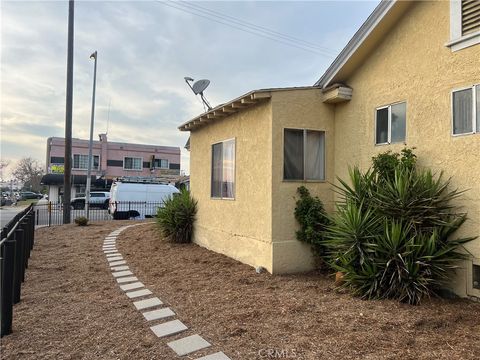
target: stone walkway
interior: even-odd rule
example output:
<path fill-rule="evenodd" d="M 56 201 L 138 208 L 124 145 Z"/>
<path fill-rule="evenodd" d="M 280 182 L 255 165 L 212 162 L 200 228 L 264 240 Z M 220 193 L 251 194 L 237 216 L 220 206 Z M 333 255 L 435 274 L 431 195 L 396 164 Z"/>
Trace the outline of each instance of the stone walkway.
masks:
<path fill-rule="evenodd" d="M 121 290 L 125 292 L 126 296 L 132 300 L 135 307 L 144 317 L 151 330 L 160 339 L 185 331 L 189 328 L 179 320 L 175 319 L 176 313 L 168 307 L 163 307 L 163 302 L 148 289 L 139 280 L 130 270 L 126 262 L 116 248 L 116 237 L 123 231 L 130 227 L 137 226 L 142 224 L 132 225 L 122 227 L 112 232 L 105 238 L 102 249 L 105 254 L 114 278 L 115 278 Z M 209 342 L 204 339 L 198 334 L 194 334 L 174 341 L 167 342 L 167 345 L 179 356 L 183 356 L 211 346 Z M 222 352 L 217 352 L 212 354 L 196 359 L 198 360 L 231 360 Z M 150 326 L 149 322 L 161 320 L 165 321 L 156 325 Z"/>

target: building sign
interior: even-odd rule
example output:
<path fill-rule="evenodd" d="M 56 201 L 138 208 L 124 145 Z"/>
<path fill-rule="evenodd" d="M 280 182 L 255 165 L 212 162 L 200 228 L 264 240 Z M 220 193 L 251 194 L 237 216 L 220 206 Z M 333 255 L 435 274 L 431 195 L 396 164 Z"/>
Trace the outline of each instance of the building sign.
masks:
<path fill-rule="evenodd" d="M 63 174 L 64 172 L 64 165 L 62 164 L 51 164 L 49 168 L 49 173 L 59 174 Z"/>

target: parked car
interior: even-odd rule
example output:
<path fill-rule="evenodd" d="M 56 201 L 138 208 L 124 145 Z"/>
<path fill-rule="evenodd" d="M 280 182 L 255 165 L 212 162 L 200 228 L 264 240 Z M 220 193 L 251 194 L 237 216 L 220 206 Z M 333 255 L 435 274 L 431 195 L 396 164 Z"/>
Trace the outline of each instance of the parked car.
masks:
<path fill-rule="evenodd" d="M 91 208 L 95 207 L 99 208 L 108 209 L 110 194 L 109 192 L 90 192 L 90 199 L 89 203 Z M 76 197 L 71 200 L 71 205 L 73 209 L 85 209 L 85 196 L 80 197 Z"/>
<path fill-rule="evenodd" d="M 142 218 L 155 216 L 159 207 L 162 207 L 164 200 L 173 195 L 180 192 L 175 186 L 169 184 L 153 183 L 133 183 L 117 181 L 111 186 L 110 194 L 109 213 L 116 219 L 126 219 L 138 217 Z"/>
<path fill-rule="evenodd" d="M 24 200 L 27 199 L 40 199 L 44 196 L 41 194 L 36 193 L 34 192 L 28 191 L 24 191 L 19 193 L 20 199 Z"/>

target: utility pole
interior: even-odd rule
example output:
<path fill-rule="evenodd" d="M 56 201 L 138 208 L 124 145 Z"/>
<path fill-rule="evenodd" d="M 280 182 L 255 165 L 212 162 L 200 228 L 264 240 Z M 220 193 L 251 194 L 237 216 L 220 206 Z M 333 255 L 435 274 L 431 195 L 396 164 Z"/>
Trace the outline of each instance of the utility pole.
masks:
<path fill-rule="evenodd" d="M 86 218 L 89 219 L 90 198 L 91 180 L 91 172 L 93 160 L 92 152 L 93 144 L 94 117 L 95 107 L 96 78 L 97 66 L 97 51 L 91 54 L 90 59 L 94 58 L 94 74 L 93 81 L 92 102 L 91 117 L 90 132 L 89 145 L 88 168 L 87 173 L 85 201 L 86 211 Z"/>
<path fill-rule="evenodd" d="M 67 62 L 67 73 L 66 96 L 66 108 L 65 131 L 65 145 L 64 168 L 64 185 L 63 208 L 63 223 L 68 225 L 71 221 L 70 214 L 71 189 L 72 147 L 72 121 L 73 99 L 73 66 L 74 44 L 74 0 L 69 0 L 68 29 L 68 39 Z"/>

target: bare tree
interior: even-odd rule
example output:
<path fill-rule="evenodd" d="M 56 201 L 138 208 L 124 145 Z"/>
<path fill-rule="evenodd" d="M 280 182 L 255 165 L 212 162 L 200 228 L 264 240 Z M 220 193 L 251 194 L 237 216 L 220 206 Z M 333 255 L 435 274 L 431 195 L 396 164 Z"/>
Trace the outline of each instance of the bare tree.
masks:
<path fill-rule="evenodd" d="M 45 173 L 44 168 L 38 161 L 32 158 L 28 157 L 26 158 L 22 158 L 17 164 L 13 171 L 12 170 L 12 175 L 19 181 L 24 183 L 24 187 L 29 188 L 33 191 L 39 192 L 42 188 L 41 184 L 41 179 L 44 173 Z"/>
<path fill-rule="evenodd" d="M 6 159 L 0 159 L 0 179 L 3 183 L 4 179 L 4 170 L 9 166 L 10 162 L 10 160 Z"/>

